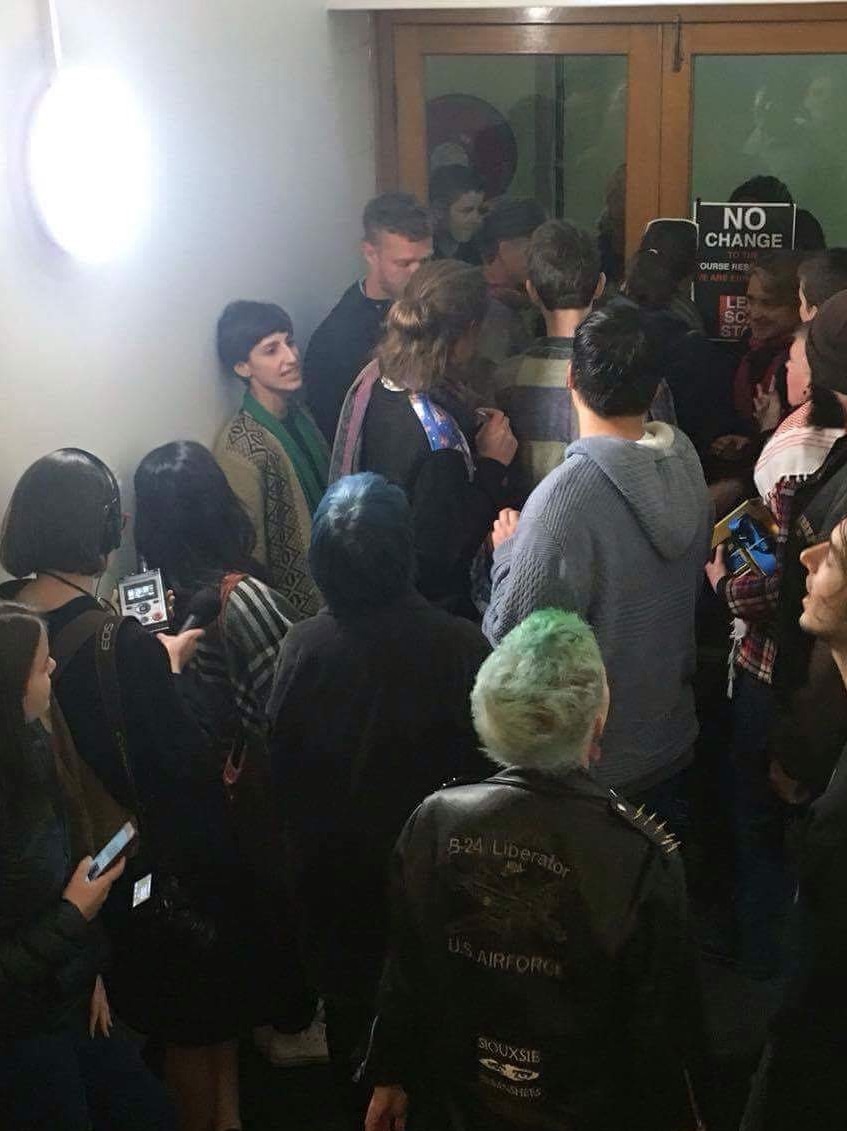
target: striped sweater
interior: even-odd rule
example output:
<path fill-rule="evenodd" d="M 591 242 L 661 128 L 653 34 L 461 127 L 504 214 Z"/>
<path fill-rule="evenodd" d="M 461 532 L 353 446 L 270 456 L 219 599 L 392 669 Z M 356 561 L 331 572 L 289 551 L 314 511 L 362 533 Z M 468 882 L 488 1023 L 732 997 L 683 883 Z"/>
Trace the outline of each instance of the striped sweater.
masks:
<path fill-rule="evenodd" d="M 545 337 L 537 340 L 524 352 L 509 358 L 498 367 L 494 376 L 497 405 L 509 418 L 511 428 L 518 442 L 518 451 L 509 476 L 519 500 L 524 501 L 544 478 L 563 461 L 568 444 L 579 438 L 579 423 L 567 383 L 568 368 L 573 354 L 573 338 Z M 661 380 L 647 419 L 676 424 L 673 396 L 666 382 Z"/>
<path fill-rule="evenodd" d="M 257 579 L 246 576 L 231 589 L 218 622 L 208 628 L 198 647 L 194 662 L 194 669 L 199 680 L 220 688 L 221 695 L 229 699 L 246 730 L 264 734 L 267 729 L 266 709 L 271 691 L 278 654 L 288 628 L 302 617 L 283 596 Z"/>

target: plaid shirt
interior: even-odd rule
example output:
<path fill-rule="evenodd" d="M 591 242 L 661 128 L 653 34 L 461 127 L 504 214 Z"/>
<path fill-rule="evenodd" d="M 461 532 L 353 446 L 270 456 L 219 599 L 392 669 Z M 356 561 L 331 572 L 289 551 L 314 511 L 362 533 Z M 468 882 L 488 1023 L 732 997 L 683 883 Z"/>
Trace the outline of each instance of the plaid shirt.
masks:
<path fill-rule="evenodd" d="M 787 477 L 777 483 L 769 499 L 770 506 L 778 525 L 775 541 L 776 568 L 773 574 L 766 576 L 751 572 L 739 577 L 729 577 L 721 588 L 731 614 L 745 622 L 746 631 L 734 659 L 736 664 L 767 684 L 772 682 L 777 645 L 773 635 L 774 621 L 781 580 L 784 549 L 789 533 L 793 497 L 803 477 Z"/>
<path fill-rule="evenodd" d="M 800 485 L 818 476 L 832 446 L 844 433 L 842 429 L 821 429 L 808 425 L 812 404 L 806 403 L 795 410 L 778 429 L 761 454 L 755 471 L 756 484 L 778 524 L 775 541 L 776 571 L 767 577 L 752 572 L 741 577 L 726 579 L 720 589 L 732 614 L 746 623 L 746 631 L 733 658 L 733 662 L 767 684 L 772 684 L 777 650 L 775 622 L 782 577 L 785 546 L 789 536 L 794 497 Z"/>

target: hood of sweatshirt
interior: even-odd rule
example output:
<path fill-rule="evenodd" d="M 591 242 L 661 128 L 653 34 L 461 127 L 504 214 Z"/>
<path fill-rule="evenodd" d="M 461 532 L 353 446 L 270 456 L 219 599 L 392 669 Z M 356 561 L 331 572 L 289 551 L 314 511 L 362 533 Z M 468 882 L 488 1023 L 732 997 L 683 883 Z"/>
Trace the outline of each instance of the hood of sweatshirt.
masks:
<path fill-rule="evenodd" d="M 700 461 L 692 444 L 684 434 L 664 423 L 654 422 L 646 425 L 644 438 L 638 442 L 609 436 L 594 436 L 576 441 L 567 448 L 565 462 L 580 457 L 592 461 L 619 491 L 651 545 L 665 560 L 673 560 L 685 554 L 701 529 L 704 516 L 708 511 L 709 501 Z"/>

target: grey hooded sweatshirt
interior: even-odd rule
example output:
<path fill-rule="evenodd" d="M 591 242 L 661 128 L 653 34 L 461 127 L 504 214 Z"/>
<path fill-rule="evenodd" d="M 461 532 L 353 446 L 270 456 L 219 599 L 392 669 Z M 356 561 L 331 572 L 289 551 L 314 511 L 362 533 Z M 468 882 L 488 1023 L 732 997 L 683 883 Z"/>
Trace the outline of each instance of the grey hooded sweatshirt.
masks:
<path fill-rule="evenodd" d="M 596 774 L 603 783 L 634 794 L 671 776 L 687 764 L 697 731 L 692 682 L 695 670 L 695 610 L 710 545 L 712 509 L 697 452 L 684 434 L 665 424 L 652 422 L 639 442 L 604 436 L 581 439 L 568 447 L 564 462 L 541 482 L 526 502 L 515 534 L 494 553 L 492 598 L 483 623 L 485 634 L 495 644 L 534 610 L 555 606 L 576 612 L 593 627 L 607 668 L 611 705 Z"/>

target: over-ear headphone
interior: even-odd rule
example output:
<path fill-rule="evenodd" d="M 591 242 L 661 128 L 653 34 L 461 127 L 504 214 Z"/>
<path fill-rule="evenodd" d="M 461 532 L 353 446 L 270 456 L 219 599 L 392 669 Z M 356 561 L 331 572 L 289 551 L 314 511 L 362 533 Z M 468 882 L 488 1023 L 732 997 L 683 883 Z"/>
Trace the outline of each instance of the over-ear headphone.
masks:
<path fill-rule="evenodd" d="M 100 552 L 104 558 L 120 546 L 122 533 L 122 517 L 119 485 L 114 474 L 105 462 L 86 450 L 77 448 L 66 449 L 83 457 L 104 476 L 109 485 L 109 499 L 103 508 L 103 525 L 101 537 Z"/>

